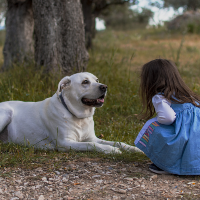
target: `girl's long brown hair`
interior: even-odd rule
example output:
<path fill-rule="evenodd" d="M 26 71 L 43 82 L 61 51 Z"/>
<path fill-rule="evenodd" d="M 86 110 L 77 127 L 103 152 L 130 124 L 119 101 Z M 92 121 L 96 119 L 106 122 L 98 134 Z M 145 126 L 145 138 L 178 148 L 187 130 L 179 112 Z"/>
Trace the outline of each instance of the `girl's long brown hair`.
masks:
<path fill-rule="evenodd" d="M 160 93 L 167 99 L 173 101 L 173 102 L 182 104 L 185 103 L 191 103 L 196 106 L 200 108 L 200 97 L 193 92 L 184 82 L 181 77 L 175 64 L 171 61 L 164 59 L 155 59 L 143 65 L 141 74 L 140 93 L 142 100 L 143 107 L 142 114 L 141 118 L 145 119 L 149 119 L 155 114 L 155 110 L 152 103 L 152 97 L 157 94 Z"/>

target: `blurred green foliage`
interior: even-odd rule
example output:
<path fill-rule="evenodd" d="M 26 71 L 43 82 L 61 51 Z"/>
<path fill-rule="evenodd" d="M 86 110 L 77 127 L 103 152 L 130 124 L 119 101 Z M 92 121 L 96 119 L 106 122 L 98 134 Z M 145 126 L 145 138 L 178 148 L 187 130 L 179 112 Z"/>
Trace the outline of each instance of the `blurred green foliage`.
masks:
<path fill-rule="evenodd" d="M 113 5 L 102 11 L 99 17 L 100 18 L 104 20 L 105 22 L 106 27 L 112 29 L 124 30 L 131 29 L 138 29 L 139 27 L 142 28 L 146 27 L 148 23 L 150 18 L 153 16 L 153 12 L 150 10 L 146 8 L 142 8 L 141 13 L 140 11 L 131 9 L 131 8 L 130 4 L 126 3 L 127 4 L 119 5 Z"/>
<path fill-rule="evenodd" d="M 174 7 L 172 8 L 177 9 L 181 7 L 185 9 L 186 10 L 198 10 L 196 9 L 200 8 L 200 0 L 163 0 L 164 4 L 164 7 Z"/>

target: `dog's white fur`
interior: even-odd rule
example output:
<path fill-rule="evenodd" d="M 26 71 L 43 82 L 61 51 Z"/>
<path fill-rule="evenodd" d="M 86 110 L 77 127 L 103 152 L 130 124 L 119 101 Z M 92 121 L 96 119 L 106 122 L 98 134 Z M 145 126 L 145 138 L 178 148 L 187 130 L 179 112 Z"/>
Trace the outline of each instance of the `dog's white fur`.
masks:
<path fill-rule="evenodd" d="M 102 151 L 106 153 L 119 153 L 121 152 L 119 148 L 132 151 L 141 151 L 135 147 L 123 143 L 107 141 L 95 137 L 93 116 L 94 114 L 95 108 L 83 104 L 81 100 L 84 97 L 90 99 L 98 99 L 102 94 L 99 88 L 101 84 L 96 81 L 97 77 L 90 73 L 85 72 L 75 74 L 69 77 L 64 77 L 59 83 L 57 92 L 51 97 L 39 102 L 32 102 L 10 101 L 0 103 L 0 138 L 4 140 L 4 142 L 11 142 L 19 144 L 30 144 L 37 148 L 52 149 L 57 149 L 61 151 L 66 151 L 70 149 L 85 151 L 91 151 L 95 149 L 98 151 Z M 61 92 L 68 109 L 68 111 L 61 102 L 59 96 Z M 89 80 L 88 84 L 81 84 L 85 80 Z"/>

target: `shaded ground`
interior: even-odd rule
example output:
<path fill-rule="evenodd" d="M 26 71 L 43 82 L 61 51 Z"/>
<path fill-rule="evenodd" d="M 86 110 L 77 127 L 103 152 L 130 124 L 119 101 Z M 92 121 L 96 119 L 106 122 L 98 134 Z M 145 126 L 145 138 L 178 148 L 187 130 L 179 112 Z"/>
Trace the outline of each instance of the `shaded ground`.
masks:
<path fill-rule="evenodd" d="M 34 199 L 36 200 L 51 199 L 57 200 L 62 199 L 70 200 L 75 199 L 103 199 L 109 200 L 110 199 L 200 199 L 200 185 L 199 176 L 186 176 L 164 175 L 155 175 L 148 170 L 149 160 L 142 163 L 126 163 L 94 158 L 80 158 L 75 160 L 70 160 L 61 164 L 59 169 L 55 169 L 54 164 L 46 165 L 39 167 L 30 169 L 16 168 L 5 168 L 0 170 L 0 199 L 10 200 L 21 199 Z"/>

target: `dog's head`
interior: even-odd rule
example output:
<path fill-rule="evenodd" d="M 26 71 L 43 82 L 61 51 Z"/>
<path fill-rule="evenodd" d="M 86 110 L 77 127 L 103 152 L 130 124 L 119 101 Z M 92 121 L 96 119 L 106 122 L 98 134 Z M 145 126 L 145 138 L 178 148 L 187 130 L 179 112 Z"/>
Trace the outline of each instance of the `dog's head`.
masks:
<path fill-rule="evenodd" d="M 57 95 L 60 95 L 61 91 L 64 100 L 68 108 L 72 114 L 79 118 L 83 118 L 91 116 L 94 114 L 94 107 L 100 107 L 103 105 L 105 96 L 107 91 L 107 86 L 103 84 L 99 83 L 98 78 L 92 74 L 87 72 L 82 72 L 84 73 L 78 73 L 73 75 L 69 77 L 68 76 L 63 78 L 60 82 L 58 86 Z"/>

